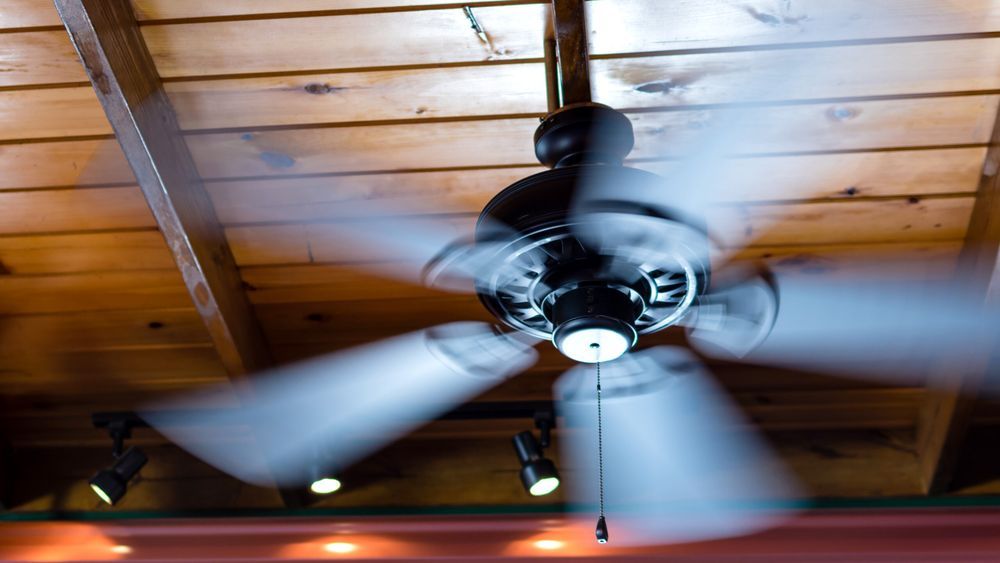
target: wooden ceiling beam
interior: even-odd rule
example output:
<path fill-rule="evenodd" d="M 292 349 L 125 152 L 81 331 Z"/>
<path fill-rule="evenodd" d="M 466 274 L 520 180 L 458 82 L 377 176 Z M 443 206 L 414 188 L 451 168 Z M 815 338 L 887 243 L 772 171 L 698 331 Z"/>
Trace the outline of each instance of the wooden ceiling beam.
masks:
<path fill-rule="evenodd" d="M 952 382 L 949 389 L 932 391 L 922 411 L 918 427 L 918 448 L 922 481 L 927 494 L 940 494 L 948 491 L 955 472 L 960 450 L 971 422 L 977 394 L 988 374 L 997 367 L 996 350 L 993 346 L 954 358 L 936 369 L 948 370 L 946 374 Z M 1000 296 L 1000 213 L 1000 112 L 998 112 L 979 184 L 967 233 L 959 259 L 958 274 L 970 295 L 982 295 L 986 306 L 995 307 Z"/>
<path fill-rule="evenodd" d="M 167 242 L 191 296 L 229 373 L 236 378 L 269 366 L 271 362 L 265 340 L 246 297 L 234 258 L 187 146 L 181 136 L 177 119 L 140 32 L 128 0 L 56 0 L 56 6 L 145 197 Z"/>
<path fill-rule="evenodd" d="M 245 292 L 235 260 L 190 152 L 180 132 L 180 126 L 139 28 L 129 0 L 55 0 L 56 7 L 133 172 L 180 271 L 185 285 L 227 373 L 240 392 L 248 393 L 252 391 L 246 383 L 246 374 L 263 370 L 273 364 L 268 345 Z M 282 499 L 290 506 L 301 505 L 297 493 L 282 489 Z"/>
<path fill-rule="evenodd" d="M 591 88 L 589 68 L 588 36 L 584 0 L 552 0 L 553 25 L 558 53 L 561 97 L 562 106 L 591 102 Z"/>

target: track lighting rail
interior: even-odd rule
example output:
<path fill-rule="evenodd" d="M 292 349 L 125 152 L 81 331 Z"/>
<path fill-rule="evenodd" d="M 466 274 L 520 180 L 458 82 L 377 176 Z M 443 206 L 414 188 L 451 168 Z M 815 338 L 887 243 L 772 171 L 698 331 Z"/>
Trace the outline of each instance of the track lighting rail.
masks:
<path fill-rule="evenodd" d="M 518 402 L 477 402 L 464 405 L 440 416 L 437 420 L 498 420 L 511 419 L 546 420 L 553 425 L 555 409 L 553 401 L 520 401 Z M 95 412 L 91 417 L 94 428 L 109 428 L 116 424 L 124 423 L 131 428 L 146 428 L 150 425 L 136 413 L 123 411 L 115 412 Z M 177 418 L 171 417 L 177 421 L 184 418 Z"/>

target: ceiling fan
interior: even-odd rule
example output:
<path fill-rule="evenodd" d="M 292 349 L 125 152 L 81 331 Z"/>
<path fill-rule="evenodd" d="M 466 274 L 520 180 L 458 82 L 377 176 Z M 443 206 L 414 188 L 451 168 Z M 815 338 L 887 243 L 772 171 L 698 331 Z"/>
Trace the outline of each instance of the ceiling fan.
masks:
<path fill-rule="evenodd" d="M 706 212 L 717 202 L 737 199 L 729 182 L 740 169 L 732 154 L 761 134 L 757 104 L 728 108 L 705 130 L 663 176 L 624 165 L 635 141 L 632 121 L 622 113 L 603 105 L 585 102 L 566 105 L 544 117 L 534 137 L 536 156 L 549 169 L 519 181 L 498 193 L 482 210 L 473 236 L 459 240 L 425 222 L 415 223 L 388 212 L 376 219 L 339 224 L 336 228 L 345 244 L 395 248 L 419 268 L 373 268 L 374 272 L 449 290 L 474 292 L 501 326 L 472 322 L 443 325 L 285 367 L 255 379 L 253 398 L 240 408 L 191 410 L 201 396 L 161 403 L 142 413 L 151 424 L 176 443 L 223 470 L 250 483 L 305 482 L 318 451 L 343 467 L 534 364 L 537 344 L 549 342 L 580 365 L 559 378 L 553 393 L 568 430 L 561 438 L 576 500 L 587 503 L 606 485 L 607 512 L 621 544 L 650 544 L 707 539 L 748 533 L 772 524 L 799 494 L 793 480 L 711 380 L 699 357 L 684 348 L 657 347 L 640 351 L 645 335 L 683 326 L 691 346 L 701 355 L 873 378 L 890 383 L 919 382 L 937 353 L 984 345 L 992 327 L 980 304 L 954 284 L 903 282 L 887 267 L 872 274 L 833 279 L 784 275 L 733 259 L 738 248 L 713 242 L 734 225 L 706 225 Z M 210 438 L 214 429 L 252 428 L 256 447 Z M 751 98 L 781 97 L 782 81 L 744 87 Z M 597 401 L 603 400 L 602 427 L 597 429 Z M 598 473 L 597 452 L 602 451 L 604 465 Z M 801 79 L 804 73 L 789 72 L 787 80 Z M 795 136 L 794 123 L 782 131 Z"/>

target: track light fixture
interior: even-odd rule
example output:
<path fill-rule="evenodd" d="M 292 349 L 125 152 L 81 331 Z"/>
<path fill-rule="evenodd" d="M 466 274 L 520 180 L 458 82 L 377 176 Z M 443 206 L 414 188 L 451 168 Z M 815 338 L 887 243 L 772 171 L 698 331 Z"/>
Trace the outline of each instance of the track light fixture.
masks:
<path fill-rule="evenodd" d="M 126 416 L 108 421 L 106 425 L 113 440 L 113 449 L 112 454 L 116 461 L 112 465 L 99 471 L 90 479 L 89 483 L 92 489 L 101 500 L 110 505 L 114 505 L 126 494 L 128 484 L 138 473 L 148 460 L 147 456 L 137 447 L 131 447 L 124 451 L 124 440 L 131 437 L 131 429 L 133 425 Z"/>
<path fill-rule="evenodd" d="M 342 483 L 331 468 L 337 465 L 328 452 L 324 451 L 321 447 L 317 447 L 314 454 L 314 459 L 312 464 L 308 469 L 308 480 L 310 492 L 316 495 L 326 495 L 331 494 L 340 490 Z"/>
<path fill-rule="evenodd" d="M 554 463 L 543 455 L 542 448 L 549 445 L 552 422 L 551 412 L 536 414 L 535 421 L 541 432 L 541 444 L 531 431 L 524 431 L 514 436 L 513 441 L 514 448 L 521 466 L 520 477 L 523 485 L 531 496 L 543 496 L 549 494 L 557 489 L 560 483 L 560 479 Z"/>

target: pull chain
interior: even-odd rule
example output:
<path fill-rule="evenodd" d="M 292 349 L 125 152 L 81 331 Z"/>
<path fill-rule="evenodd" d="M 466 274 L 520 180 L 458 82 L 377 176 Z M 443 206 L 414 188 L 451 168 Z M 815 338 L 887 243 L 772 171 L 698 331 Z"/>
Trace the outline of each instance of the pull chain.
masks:
<path fill-rule="evenodd" d="M 602 411 L 601 364 L 599 360 L 596 365 L 597 422 L 599 485 L 599 499 L 600 507 L 599 518 L 595 533 L 597 541 L 602 544 L 607 543 L 609 538 L 605 517 L 605 497 L 604 474 L 603 447 L 603 420 Z M 592 345 L 597 353 L 599 358 L 599 345 Z"/>
<path fill-rule="evenodd" d="M 598 433 L 599 490 L 600 512 L 600 519 L 605 517 L 604 471 L 603 452 L 602 406 L 601 401 L 602 392 L 600 379 L 601 377 L 601 365 L 599 361 L 596 365 L 597 379 L 597 411 Z"/>

